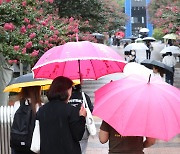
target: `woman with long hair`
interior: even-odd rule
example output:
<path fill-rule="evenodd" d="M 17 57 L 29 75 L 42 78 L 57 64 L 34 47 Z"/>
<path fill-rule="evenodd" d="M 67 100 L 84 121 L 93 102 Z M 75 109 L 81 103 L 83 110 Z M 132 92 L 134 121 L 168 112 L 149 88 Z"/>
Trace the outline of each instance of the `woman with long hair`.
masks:
<path fill-rule="evenodd" d="M 41 105 L 42 101 L 41 100 L 41 86 L 31 86 L 29 87 L 23 87 L 18 95 L 19 101 L 16 101 L 14 105 L 14 119 L 11 130 L 11 142 L 10 140 L 12 150 L 12 154 L 36 154 L 30 150 L 30 148 L 32 137 L 33 131 L 35 126 L 36 112 Z M 30 113 L 23 113 L 24 117 L 22 116 L 21 118 L 21 113 L 26 112 L 28 111 Z M 25 137 L 23 137 L 23 135 L 23 134 L 27 136 Z M 22 138 L 24 139 L 23 141 L 21 140 Z M 25 131 L 28 130 L 28 132 Z M 18 140 L 15 139 L 17 138 Z"/>

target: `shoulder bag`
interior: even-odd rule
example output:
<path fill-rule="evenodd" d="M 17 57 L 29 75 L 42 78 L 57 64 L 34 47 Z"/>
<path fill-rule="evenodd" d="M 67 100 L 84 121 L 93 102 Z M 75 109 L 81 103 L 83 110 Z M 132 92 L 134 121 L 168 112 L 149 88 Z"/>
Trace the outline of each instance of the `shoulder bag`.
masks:
<path fill-rule="evenodd" d="M 84 92 L 82 92 L 83 102 L 83 104 L 86 110 L 87 114 L 86 118 L 86 122 L 87 128 L 90 134 L 90 135 L 95 136 L 96 134 L 96 128 L 94 120 L 91 112 L 88 106 Z"/>

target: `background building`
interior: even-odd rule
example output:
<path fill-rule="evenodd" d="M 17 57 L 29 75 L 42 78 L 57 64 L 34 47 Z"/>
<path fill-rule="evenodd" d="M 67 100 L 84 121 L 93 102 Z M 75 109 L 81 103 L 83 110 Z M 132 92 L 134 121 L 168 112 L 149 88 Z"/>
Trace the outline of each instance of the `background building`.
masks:
<path fill-rule="evenodd" d="M 148 34 L 150 36 L 152 36 L 153 27 L 149 20 L 148 16 L 147 7 L 148 3 L 149 5 L 150 0 L 125 0 L 125 12 L 130 18 L 127 24 L 126 25 L 126 29 L 125 31 L 126 37 L 134 36 L 138 36 L 140 28 L 148 28 L 150 30 Z"/>

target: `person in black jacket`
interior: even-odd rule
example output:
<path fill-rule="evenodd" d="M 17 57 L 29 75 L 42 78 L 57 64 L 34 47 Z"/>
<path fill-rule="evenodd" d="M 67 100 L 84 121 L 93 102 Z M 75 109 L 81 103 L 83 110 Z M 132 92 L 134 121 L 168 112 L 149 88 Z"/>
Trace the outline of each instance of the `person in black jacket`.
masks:
<path fill-rule="evenodd" d="M 80 84 L 77 85 L 76 84 L 73 88 L 72 95 L 69 101 L 69 105 L 70 104 L 73 106 L 78 108 L 79 110 L 83 103 L 82 93 L 82 89 Z M 82 153 L 83 154 L 87 153 L 86 152 L 88 141 L 89 135 L 90 135 L 86 127 L 85 126 L 85 130 L 82 140 L 80 141 L 80 145 Z M 89 108 L 92 113 L 93 110 L 93 104 L 92 104 L 89 96 L 85 93 L 84 92 L 86 100 Z"/>
<path fill-rule="evenodd" d="M 59 76 L 53 80 L 48 93 L 48 98 L 49 102 L 42 106 L 37 113 L 37 120 L 39 120 L 40 128 L 40 153 L 43 154 L 81 154 L 81 150 L 80 147 L 79 142 L 82 138 L 85 130 L 85 122 L 86 112 L 85 107 L 81 106 L 80 110 L 68 104 L 68 101 L 71 96 L 73 81 L 68 78 L 61 76 Z"/>

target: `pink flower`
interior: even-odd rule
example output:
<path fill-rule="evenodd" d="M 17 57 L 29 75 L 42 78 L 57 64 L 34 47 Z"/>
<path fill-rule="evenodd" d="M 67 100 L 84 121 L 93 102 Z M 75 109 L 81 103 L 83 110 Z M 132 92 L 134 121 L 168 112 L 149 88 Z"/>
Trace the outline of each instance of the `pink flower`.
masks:
<path fill-rule="evenodd" d="M 4 29 L 8 31 L 9 29 L 9 31 L 14 30 L 15 27 L 14 26 L 12 23 L 5 23 L 4 28 Z"/>
<path fill-rule="evenodd" d="M 33 28 L 33 25 L 29 24 L 27 26 L 28 30 L 29 29 Z"/>
<path fill-rule="evenodd" d="M 24 18 L 24 22 L 28 24 L 30 23 L 30 20 L 28 18 Z"/>
<path fill-rule="evenodd" d="M 48 44 L 48 47 L 51 48 L 53 47 L 53 44 Z"/>
<path fill-rule="evenodd" d="M 44 51 L 48 51 L 48 48 L 45 48 Z"/>
<path fill-rule="evenodd" d="M 173 24 L 171 23 L 169 23 L 169 27 L 170 29 L 173 28 Z"/>
<path fill-rule="evenodd" d="M 31 33 L 29 36 L 30 39 L 32 39 L 36 37 L 36 33 Z"/>
<path fill-rule="evenodd" d="M 26 48 L 23 48 L 22 50 L 22 54 L 25 54 L 26 52 Z"/>
<path fill-rule="evenodd" d="M 79 31 L 78 27 L 77 29 L 76 27 L 73 31 L 76 33 L 80 32 Z"/>
<path fill-rule="evenodd" d="M 43 45 L 44 41 L 43 43 L 43 40 L 40 40 L 39 43 L 41 45 Z"/>
<path fill-rule="evenodd" d="M 69 22 L 73 22 L 74 20 L 74 18 L 72 16 L 69 20 Z"/>
<path fill-rule="evenodd" d="M 20 29 L 20 31 L 22 34 L 26 33 L 26 27 L 24 26 L 23 25 Z"/>
<path fill-rule="evenodd" d="M 57 31 L 56 29 L 54 32 L 55 35 L 58 35 L 59 33 L 58 29 Z"/>
<path fill-rule="evenodd" d="M 32 57 L 36 57 L 38 55 L 39 51 L 40 50 L 35 50 L 30 54 Z"/>
<path fill-rule="evenodd" d="M 17 63 L 17 60 L 13 60 L 13 63 Z"/>
<path fill-rule="evenodd" d="M 12 0 L 5 0 L 6 3 L 8 3 Z"/>
<path fill-rule="evenodd" d="M 50 30 L 54 30 L 54 26 L 50 26 Z"/>
<path fill-rule="evenodd" d="M 53 0 L 49 0 L 50 3 L 53 3 L 55 1 Z"/>
<path fill-rule="evenodd" d="M 32 42 L 31 41 L 27 43 L 26 43 L 25 47 L 28 49 L 32 47 Z"/>
<path fill-rule="evenodd" d="M 27 1 L 23 1 L 22 4 L 23 7 L 25 7 L 27 3 L 25 2 Z"/>
<path fill-rule="evenodd" d="M 50 44 L 48 43 L 50 42 L 46 40 L 44 43 L 46 45 Z"/>
<path fill-rule="evenodd" d="M 48 35 L 46 33 L 44 36 L 44 39 L 48 39 Z"/>
<path fill-rule="evenodd" d="M 17 51 L 21 48 L 17 45 L 18 46 L 14 46 L 14 50 Z"/>
<path fill-rule="evenodd" d="M 40 23 L 44 26 L 46 26 L 47 25 L 47 21 L 43 21 Z"/>
<path fill-rule="evenodd" d="M 13 60 L 8 60 L 9 65 L 10 64 L 13 64 Z"/>

